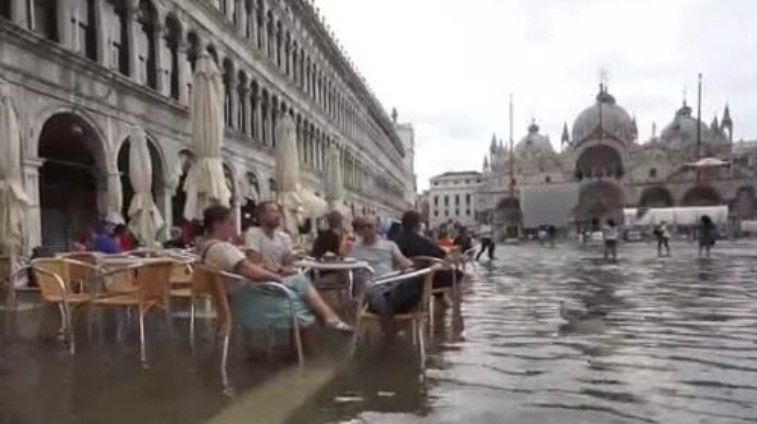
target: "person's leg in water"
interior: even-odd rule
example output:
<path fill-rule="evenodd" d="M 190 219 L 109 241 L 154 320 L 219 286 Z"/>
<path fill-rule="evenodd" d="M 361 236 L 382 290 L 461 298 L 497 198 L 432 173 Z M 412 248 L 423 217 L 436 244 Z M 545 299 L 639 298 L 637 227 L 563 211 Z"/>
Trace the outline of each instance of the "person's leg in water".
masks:
<path fill-rule="evenodd" d="M 494 259 L 495 248 L 496 246 L 493 240 L 494 239 L 489 239 L 489 249 L 488 254 L 490 261 L 493 261 Z"/>
<path fill-rule="evenodd" d="M 671 253 L 669 244 L 669 240 L 670 239 L 666 238 L 664 240 L 664 246 L 666 250 L 666 256 L 670 256 Z"/>
<path fill-rule="evenodd" d="M 604 260 L 608 260 L 609 256 L 609 242 L 605 240 L 603 254 Z"/>
<path fill-rule="evenodd" d="M 479 261 L 486 248 L 486 239 L 484 238 L 482 238 L 479 250 L 476 256 L 476 261 Z"/>
<path fill-rule="evenodd" d="M 661 257 L 662 255 L 662 249 L 664 241 L 665 240 L 661 237 L 658 237 L 657 242 L 657 247 L 658 257 Z"/>
<path fill-rule="evenodd" d="M 612 245 L 611 250 L 613 262 L 617 262 L 617 241 L 616 241 L 612 243 Z"/>

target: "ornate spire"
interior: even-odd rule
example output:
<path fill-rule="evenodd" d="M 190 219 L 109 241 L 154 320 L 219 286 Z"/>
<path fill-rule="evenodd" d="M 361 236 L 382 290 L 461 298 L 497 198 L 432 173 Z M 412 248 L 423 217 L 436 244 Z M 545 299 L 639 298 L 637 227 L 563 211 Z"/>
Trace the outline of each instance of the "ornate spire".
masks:
<path fill-rule="evenodd" d="M 394 108 L 392 108 L 391 117 L 394 124 L 397 124 L 398 117 L 398 113 L 396 107 Z"/>
<path fill-rule="evenodd" d="M 570 143 L 570 139 L 568 129 L 567 122 L 565 122 L 563 128 L 561 139 L 561 144 L 565 145 Z"/>
<path fill-rule="evenodd" d="M 500 138 L 498 147 L 499 151 L 504 153 L 505 151 L 504 145 L 503 143 L 503 139 L 501 139 Z"/>
<path fill-rule="evenodd" d="M 484 157 L 483 165 L 483 169 L 484 171 L 488 171 L 489 167 L 488 155 Z"/>
<path fill-rule="evenodd" d="M 632 123 L 633 139 L 635 142 L 638 138 L 638 129 L 636 115 L 634 114 L 632 118 Z"/>
<path fill-rule="evenodd" d="M 734 142 L 733 141 L 733 122 L 730 113 L 729 106 L 730 105 L 726 104 L 724 111 L 723 117 L 721 123 L 721 129 L 725 131 L 726 129 L 728 132 L 728 138 L 730 143 Z"/>
<path fill-rule="evenodd" d="M 491 143 L 490 146 L 490 153 L 494 154 L 495 153 L 496 153 L 497 148 L 497 144 L 496 133 L 494 133 L 492 137 Z"/>
<path fill-rule="evenodd" d="M 714 132 L 720 132 L 721 128 L 716 114 L 713 118 L 713 120 L 710 126 L 710 129 Z"/>
<path fill-rule="evenodd" d="M 732 119 L 730 113 L 729 106 L 730 105 L 726 104 L 722 120 L 722 124 L 724 128 L 726 127 L 731 128 L 733 124 Z"/>

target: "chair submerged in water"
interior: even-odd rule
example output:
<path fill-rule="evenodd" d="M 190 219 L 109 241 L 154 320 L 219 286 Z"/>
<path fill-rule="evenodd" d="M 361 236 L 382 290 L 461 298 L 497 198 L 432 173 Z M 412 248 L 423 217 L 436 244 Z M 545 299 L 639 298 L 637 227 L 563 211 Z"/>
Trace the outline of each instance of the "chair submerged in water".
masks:
<path fill-rule="evenodd" d="M 399 322 L 410 322 L 413 344 L 418 346 L 418 351 L 421 361 L 421 367 L 425 367 L 425 324 L 429 315 L 428 307 L 432 297 L 434 274 L 441 268 L 438 264 L 423 269 L 397 273 L 377 279 L 372 283 L 371 288 L 395 284 L 410 280 L 422 278 L 422 289 L 418 304 L 409 312 L 392 315 L 391 320 Z M 368 322 L 380 322 L 384 317 L 371 311 L 364 296 L 360 301 L 356 321 L 353 342 L 353 354 L 356 354 Z"/>

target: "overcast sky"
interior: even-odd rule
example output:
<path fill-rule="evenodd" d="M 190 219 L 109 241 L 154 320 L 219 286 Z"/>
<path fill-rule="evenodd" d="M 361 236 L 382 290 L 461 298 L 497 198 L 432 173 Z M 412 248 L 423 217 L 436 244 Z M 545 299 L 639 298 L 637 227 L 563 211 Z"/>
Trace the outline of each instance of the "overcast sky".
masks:
<path fill-rule="evenodd" d="M 493 132 L 508 141 L 508 92 L 515 94 L 515 141 L 522 137 L 533 116 L 557 148 L 564 121 L 570 125 L 580 111 L 593 103 L 602 69 L 606 72 L 610 90 L 620 105 L 637 117 L 641 141 L 650 137 L 653 121 L 660 130 L 670 122 L 686 91 L 689 104 L 695 105 L 697 72 L 704 73 L 703 120 L 709 124 L 716 113 L 720 119 L 724 105 L 730 103 L 736 138 L 757 139 L 757 0 L 315 0 L 341 44 L 387 110 L 397 106 L 401 121 L 412 122 L 416 130 L 416 164 L 420 188 L 426 188 L 429 177 L 450 170 L 480 169 Z"/>

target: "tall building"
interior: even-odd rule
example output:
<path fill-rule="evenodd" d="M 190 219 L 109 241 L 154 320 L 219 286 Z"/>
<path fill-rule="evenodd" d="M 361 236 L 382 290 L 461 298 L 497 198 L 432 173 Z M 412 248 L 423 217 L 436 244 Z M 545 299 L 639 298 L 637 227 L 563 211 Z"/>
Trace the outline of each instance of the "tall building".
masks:
<path fill-rule="evenodd" d="M 199 55 L 210 55 L 223 74 L 225 134 L 224 165 L 238 218 L 249 216 L 251 206 L 275 192 L 274 165 L 275 127 L 282 114 L 290 114 L 295 122 L 305 186 L 323 194 L 321 175 L 329 146 L 336 145 L 341 152 L 343 174 L 348 191 L 346 202 L 355 212 L 395 216 L 410 206 L 407 194 L 405 149 L 392 121 L 319 16 L 312 2 L 303 0 L 4 0 L 0 9 L 0 75 L 11 91 L 20 120 L 23 157 L 24 184 L 32 203 L 28 216 L 31 245 L 46 244 L 64 247 L 74 236 L 88 231 L 100 216 L 116 213 L 125 215 L 132 193 L 128 177 L 128 135 L 135 125 L 147 131 L 153 163 L 153 195 L 169 225 L 180 220 L 184 198 L 181 182 L 188 163 L 194 158 L 188 144 L 188 105 L 192 90 L 192 73 Z"/>
<path fill-rule="evenodd" d="M 442 224 L 449 223 L 457 223 L 467 226 L 475 225 L 478 212 L 478 194 L 483 182 L 481 173 L 476 171 L 463 171 L 459 172 L 448 172 L 431 178 L 428 194 L 429 210 L 429 223 L 431 227 L 437 227 Z"/>
<path fill-rule="evenodd" d="M 392 118 L 398 135 L 401 140 L 405 151 L 404 161 L 404 165 L 406 202 L 412 205 L 416 204 L 417 188 L 417 176 L 415 172 L 415 132 L 411 123 L 402 123 L 398 122 L 398 114 L 396 109 L 392 109 Z"/>
<path fill-rule="evenodd" d="M 754 219 L 757 215 L 757 200 L 755 196 L 755 148 L 749 143 L 733 143 L 733 122 L 727 105 L 721 120 L 715 119 L 708 125 L 694 117 L 691 108 L 685 102 L 673 115 L 673 119 L 658 136 L 655 132 L 650 140 L 640 144 L 636 121 L 602 85 L 595 101 L 576 117 L 570 134 L 566 123 L 561 139 L 563 151 L 555 152 L 547 136 L 541 134 L 538 126 L 533 122 L 524 137 L 511 150 L 493 139 L 483 167 L 484 182 L 480 194 L 481 219 L 494 223 L 500 236 L 515 236 L 541 223 L 545 224 L 554 209 L 561 209 L 563 224 L 587 225 L 595 218 L 615 217 L 621 223 L 623 207 L 660 207 L 714 205 L 728 205 L 733 219 Z M 730 166 L 697 171 L 688 165 L 702 158 L 718 158 Z M 529 207 L 522 202 L 535 192 L 548 193 L 553 203 L 541 202 L 541 209 Z"/>

